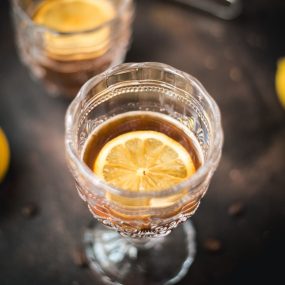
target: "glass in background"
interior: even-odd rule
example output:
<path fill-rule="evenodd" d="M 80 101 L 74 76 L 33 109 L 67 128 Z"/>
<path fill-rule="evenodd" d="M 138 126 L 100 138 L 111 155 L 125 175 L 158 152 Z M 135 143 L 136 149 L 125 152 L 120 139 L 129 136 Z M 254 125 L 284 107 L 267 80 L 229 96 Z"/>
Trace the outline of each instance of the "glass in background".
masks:
<path fill-rule="evenodd" d="M 12 11 L 16 35 L 17 44 L 21 60 L 30 70 L 34 78 L 43 82 L 49 93 L 57 95 L 64 95 L 70 98 L 74 97 L 82 85 L 91 77 L 100 73 L 111 66 L 116 65 L 124 61 L 125 55 L 129 45 L 131 34 L 131 26 L 134 10 L 132 0 L 16 0 L 12 0 Z"/>
<path fill-rule="evenodd" d="M 237 17 L 240 13 L 242 9 L 242 4 L 241 0 L 174 0 L 174 1 L 182 3 L 198 9 L 216 16 L 225 20 L 231 20 Z"/>

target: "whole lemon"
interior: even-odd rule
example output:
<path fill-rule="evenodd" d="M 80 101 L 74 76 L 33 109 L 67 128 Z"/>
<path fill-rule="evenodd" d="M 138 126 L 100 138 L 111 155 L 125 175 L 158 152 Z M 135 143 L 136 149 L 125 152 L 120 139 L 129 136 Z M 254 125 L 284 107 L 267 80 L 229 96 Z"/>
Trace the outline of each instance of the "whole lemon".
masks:
<path fill-rule="evenodd" d="M 276 75 L 276 81 L 275 83 L 276 87 L 276 91 L 279 99 L 283 107 L 285 108 L 285 58 L 281 58 L 278 62 L 277 70 Z"/>
<path fill-rule="evenodd" d="M 10 156 L 10 151 L 8 141 L 2 129 L 0 127 L 0 182 L 3 180 L 5 175 L 7 171 L 9 166 Z"/>

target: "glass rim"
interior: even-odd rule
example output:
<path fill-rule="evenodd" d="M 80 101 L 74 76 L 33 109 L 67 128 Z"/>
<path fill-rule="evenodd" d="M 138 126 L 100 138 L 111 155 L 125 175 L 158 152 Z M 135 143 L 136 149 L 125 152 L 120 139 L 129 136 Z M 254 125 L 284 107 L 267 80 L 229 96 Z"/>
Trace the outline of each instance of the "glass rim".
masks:
<path fill-rule="evenodd" d="M 22 19 L 26 21 L 32 26 L 36 29 L 40 30 L 43 32 L 48 32 L 54 35 L 61 36 L 72 36 L 91 33 L 98 31 L 107 26 L 111 26 L 119 18 L 123 15 L 129 4 L 130 3 L 132 3 L 132 0 L 119 0 L 122 1 L 122 2 L 120 6 L 116 11 L 116 15 L 110 20 L 106 21 L 98 26 L 95 27 L 90 29 L 82 30 L 78 31 L 62 32 L 56 30 L 45 26 L 44 25 L 36 24 L 32 19 L 26 12 L 19 4 L 19 0 L 12 0 L 13 5 L 13 9 L 15 9 Z"/>
<path fill-rule="evenodd" d="M 209 173 L 212 174 L 215 170 L 220 159 L 224 138 L 221 121 L 221 114 L 218 106 L 214 100 L 199 81 L 191 75 L 166 64 L 155 62 L 143 62 L 141 63 L 124 63 L 108 69 L 102 73 L 91 78 L 83 85 L 76 96 L 67 109 L 65 119 L 65 142 L 66 154 L 72 161 L 78 170 L 88 182 L 90 182 L 92 186 L 98 186 L 98 192 L 102 191 L 102 187 L 104 188 L 104 192 L 109 192 L 116 195 L 131 198 L 162 198 L 177 194 L 182 190 L 186 188 L 196 189 L 207 177 Z M 74 126 L 74 114 L 80 106 L 82 100 L 90 89 L 97 83 L 108 78 L 108 76 L 133 68 L 157 68 L 169 71 L 186 79 L 191 81 L 192 85 L 197 89 L 201 91 L 202 96 L 210 107 L 211 111 L 214 115 L 215 119 L 213 123 L 214 135 L 213 143 L 209 145 L 208 156 L 209 156 L 193 175 L 178 184 L 159 191 L 141 192 L 136 192 L 128 190 L 124 190 L 109 184 L 94 174 L 80 156 L 77 151 L 72 138 L 75 131 Z"/>

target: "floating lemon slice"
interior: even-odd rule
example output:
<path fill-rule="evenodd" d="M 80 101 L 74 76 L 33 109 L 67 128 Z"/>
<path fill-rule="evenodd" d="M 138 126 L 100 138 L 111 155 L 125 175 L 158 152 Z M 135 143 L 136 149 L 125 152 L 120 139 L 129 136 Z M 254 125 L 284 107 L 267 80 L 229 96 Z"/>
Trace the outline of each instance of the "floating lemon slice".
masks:
<path fill-rule="evenodd" d="M 148 192 L 159 191 L 173 186 L 183 181 L 195 173 L 196 169 L 191 156 L 181 144 L 164 134 L 156 131 L 133 131 L 121 135 L 111 140 L 103 146 L 93 166 L 93 172 L 110 184 L 121 189 L 136 192 Z M 149 206 L 162 207 L 169 206 L 182 197 L 185 191 L 164 199 L 154 198 L 129 198 L 109 193 L 106 195 L 107 199 L 125 206 Z"/>
<path fill-rule="evenodd" d="M 196 172 L 195 166 L 191 157 L 187 150 L 181 144 L 164 134 L 156 131 L 134 131 L 126 133 L 114 138 L 104 145 L 95 161 L 93 168 L 94 173 L 110 184 L 121 189 L 136 192 L 144 192 L 159 191 L 173 186 L 181 182 Z"/>
<path fill-rule="evenodd" d="M 0 127 L 0 182 L 2 181 L 8 169 L 10 157 L 10 154 L 8 142 L 6 137 L 4 133 Z"/>

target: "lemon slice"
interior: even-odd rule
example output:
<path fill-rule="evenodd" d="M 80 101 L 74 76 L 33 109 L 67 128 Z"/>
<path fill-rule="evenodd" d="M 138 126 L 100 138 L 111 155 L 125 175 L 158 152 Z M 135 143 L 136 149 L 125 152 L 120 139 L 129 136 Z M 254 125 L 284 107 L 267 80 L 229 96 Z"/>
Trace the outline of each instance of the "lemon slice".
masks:
<path fill-rule="evenodd" d="M 114 14 L 114 9 L 109 1 L 83 0 L 50 0 L 48 1 L 43 1 L 38 7 L 33 17 L 34 22 L 45 26 L 53 29 L 59 32 L 77 32 L 84 31 L 95 28 L 105 22 L 111 19 Z"/>
<path fill-rule="evenodd" d="M 10 152 L 8 142 L 6 137 L 4 133 L 0 127 L 0 182 L 4 177 L 8 169 L 9 165 L 10 156 Z"/>
<path fill-rule="evenodd" d="M 118 136 L 106 143 L 101 150 L 94 164 L 93 169 L 94 173 L 110 184 L 121 189 L 136 192 L 142 192 L 159 191 L 173 186 L 183 181 L 193 174 L 196 170 L 192 158 L 188 152 L 181 144 L 164 134 L 156 131 L 133 131 Z"/>
<path fill-rule="evenodd" d="M 98 57 L 105 53 L 107 51 L 110 39 L 110 27 L 106 27 L 96 30 L 96 28 L 113 19 L 116 13 L 114 6 L 109 1 L 91 0 L 51 0 L 49 1 L 44 1 L 38 6 L 34 15 L 33 16 L 33 21 L 38 24 L 62 33 L 75 33 L 68 35 L 58 34 L 47 32 L 44 35 L 45 49 L 48 54 L 48 56 L 57 60 L 81 60 Z M 94 31 L 84 32 L 84 31 L 95 29 Z"/>

